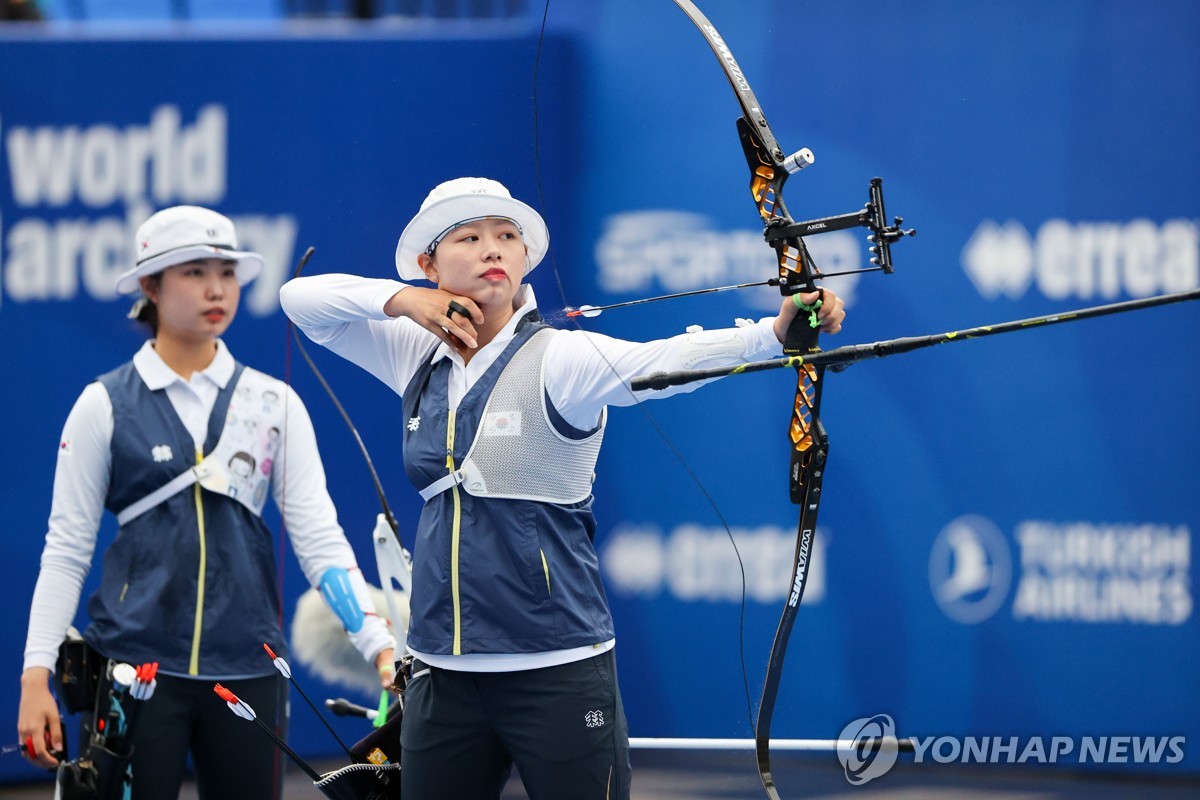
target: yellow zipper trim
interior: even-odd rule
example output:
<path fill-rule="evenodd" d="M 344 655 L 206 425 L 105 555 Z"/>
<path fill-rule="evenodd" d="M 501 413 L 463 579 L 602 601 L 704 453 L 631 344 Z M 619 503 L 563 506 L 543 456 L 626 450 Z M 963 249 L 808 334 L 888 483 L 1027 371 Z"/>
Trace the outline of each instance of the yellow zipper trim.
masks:
<path fill-rule="evenodd" d="M 461 616 L 459 574 L 461 507 L 461 500 L 457 486 L 453 484 L 451 488 L 454 508 L 452 527 L 451 558 L 451 578 L 454 631 L 452 655 L 461 655 Z M 455 412 L 452 408 L 449 412 L 446 449 L 446 466 L 451 473 L 456 469 L 453 457 L 453 448 L 455 425 Z"/>
<path fill-rule="evenodd" d="M 551 588 L 550 573 L 547 561 L 543 550 L 539 547 L 539 553 L 540 553 L 545 576 L 548 594 L 551 592 Z"/>
<path fill-rule="evenodd" d="M 201 487 L 198 481 L 194 486 L 194 496 L 197 516 L 199 543 L 199 564 L 197 588 L 196 610 L 194 618 L 194 626 L 191 655 L 189 665 L 189 675 L 199 675 L 199 657 L 202 627 L 205 589 L 206 559 L 206 536 Z M 203 454 L 201 450 L 196 450 L 197 465 L 203 460 Z"/>

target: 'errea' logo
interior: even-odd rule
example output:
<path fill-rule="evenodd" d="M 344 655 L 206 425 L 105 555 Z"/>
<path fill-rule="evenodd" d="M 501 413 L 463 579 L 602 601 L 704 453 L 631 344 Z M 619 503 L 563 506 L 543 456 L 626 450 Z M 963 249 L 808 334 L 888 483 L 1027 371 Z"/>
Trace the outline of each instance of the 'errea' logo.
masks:
<path fill-rule="evenodd" d="M 1010 220 L 1000 223 L 989 219 L 981 222 L 962 249 L 961 266 L 978 291 L 986 300 L 1004 296 L 1014 299 L 1022 298 L 1032 285 L 1048 299 L 1113 299 L 1121 296 L 1140 297 L 1184 291 L 1200 287 L 1200 228 L 1195 221 L 1178 219 L 1157 223 L 1144 218 L 1120 222 L 1073 222 L 1059 218 L 1044 221 L 1032 236 L 1019 221 Z"/>

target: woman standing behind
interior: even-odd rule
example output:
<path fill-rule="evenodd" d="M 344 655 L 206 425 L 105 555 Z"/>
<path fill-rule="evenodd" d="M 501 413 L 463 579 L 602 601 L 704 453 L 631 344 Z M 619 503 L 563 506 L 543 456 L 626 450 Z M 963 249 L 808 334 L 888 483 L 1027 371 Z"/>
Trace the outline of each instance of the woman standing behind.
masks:
<path fill-rule="evenodd" d="M 58 762 L 47 750 L 62 748 L 59 711 L 48 687 L 61 641 L 76 612 L 104 509 L 116 515 L 121 528 L 104 555 L 100 586 L 89 602 L 85 640 L 104 658 L 131 663 L 159 662 L 158 688 L 133 730 L 133 800 L 177 798 L 190 751 L 201 798 L 260 800 L 280 796 L 281 765 L 270 739 L 238 717 L 212 692 L 213 681 L 220 681 L 255 708 L 260 718 L 286 729 L 286 683 L 264 654 L 262 644 L 283 645 L 272 534 L 260 518 L 268 488 L 280 509 L 305 576 L 315 586 L 328 568 L 347 568 L 361 607 L 373 611 L 355 557 L 337 521 L 307 409 L 286 384 L 236 362 L 221 338 L 237 312 L 241 288 L 263 268 L 259 254 L 239 251 L 232 221 L 208 209 L 181 205 L 158 212 L 137 229 L 137 263 L 117 280 L 119 293 L 143 292 L 130 316 L 149 325 L 155 335 L 127 363 L 87 385 L 67 419 L 59 448 L 48 533 L 32 603 L 22 679 L 18 732 L 34 762 L 51 768 Z M 383 684 L 391 681 L 392 638 L 380 618 L 370 614 L 361 630 L 351 636 L 357 648 L 380 668 Z"/>

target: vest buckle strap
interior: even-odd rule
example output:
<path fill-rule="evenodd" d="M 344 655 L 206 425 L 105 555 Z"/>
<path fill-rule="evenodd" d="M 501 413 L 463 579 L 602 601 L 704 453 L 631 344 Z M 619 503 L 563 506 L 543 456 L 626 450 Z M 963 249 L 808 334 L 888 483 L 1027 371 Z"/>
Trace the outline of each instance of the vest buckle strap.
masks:
<path fill-rule="evenodd" d="M 459 469 L 445 475 L 418 492 L 425 502 L 454 486 L 462 484 L 466 477 L 465 470 Z"/>
<path fill-rule="evenodd" d="M 121 511 L 117 513 L 118 524 L 122 526 L 194 484 L 200 479 L 194 466 L 141 499 L 133 503 Z"/>

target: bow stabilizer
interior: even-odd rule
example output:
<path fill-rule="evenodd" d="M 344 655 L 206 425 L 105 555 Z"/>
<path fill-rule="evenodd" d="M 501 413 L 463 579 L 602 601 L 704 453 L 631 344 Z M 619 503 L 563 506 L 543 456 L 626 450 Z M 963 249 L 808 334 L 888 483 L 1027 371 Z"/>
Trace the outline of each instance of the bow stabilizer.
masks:
<path fill-rule="evenodd" d="M 790 356 L 780 359 L 752 362 L 736 366 L 654 373 L 633 379 L 630 386 L 634 391 L 655 390 L 733 375 L 741 375 L 783 368 L 798 368 L 803 364 L 814 367 L 826 367 L 839 371 L 861 361 L 898 355 L 937 345 L 968 341 L 997 335 L 1037 329 L 1099 317 L 1200 300 L 1200 288 L 1181 292 L 1135 299 L 1106 305 L 1057 312 L 1037 317 L 995 323 L 941 333 L 909 336 L 863 344 L 847 345 L 805 356 Z"/>

